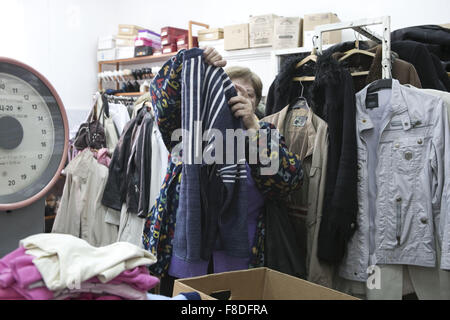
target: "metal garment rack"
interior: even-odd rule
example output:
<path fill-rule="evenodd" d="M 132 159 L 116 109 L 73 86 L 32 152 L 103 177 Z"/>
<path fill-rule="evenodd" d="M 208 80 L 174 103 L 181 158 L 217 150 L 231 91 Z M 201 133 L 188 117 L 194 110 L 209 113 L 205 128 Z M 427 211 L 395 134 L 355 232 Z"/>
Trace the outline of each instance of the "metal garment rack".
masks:
<path fill-rule="evenodd" d="M 366 37 L 382 45 L 382 78 L 387 79 L 392 78 L 391 49 L 391 41 L 390 36 L 391 32 L 390 23 L 390 16 L 384 16 L 378 18 L 357 20 L 349 22 L 343 22 L 318 26 L 315 29 L 315 34 L 318 39 L 316 49 L 318 54 L 322 54 L 322 47 L 323 33 L 326 32 L 347 29 L 352 29 Z M 383 26 L 383 35 L 381 36 L 366 27 L 373 25 L 381 25 Z"/>

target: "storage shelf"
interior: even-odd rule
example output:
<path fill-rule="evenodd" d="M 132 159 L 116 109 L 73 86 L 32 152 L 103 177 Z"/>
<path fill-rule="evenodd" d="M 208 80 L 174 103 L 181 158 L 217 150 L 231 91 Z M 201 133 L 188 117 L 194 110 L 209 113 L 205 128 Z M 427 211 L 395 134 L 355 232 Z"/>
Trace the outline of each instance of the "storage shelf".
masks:
<path fill-rule="evenodd" d="M 176 55 L 176 52 L 173 53 L 165 54 L 139 57 L 124 59 L 111 60 L 103 61 L 99 61 L 97 62 L 101 65 L 114 65 L 121 64 L 123 65 L 128 64 L 133 64 L 146 63 L 153 62 L 164 61 L 173 56 Z"/>

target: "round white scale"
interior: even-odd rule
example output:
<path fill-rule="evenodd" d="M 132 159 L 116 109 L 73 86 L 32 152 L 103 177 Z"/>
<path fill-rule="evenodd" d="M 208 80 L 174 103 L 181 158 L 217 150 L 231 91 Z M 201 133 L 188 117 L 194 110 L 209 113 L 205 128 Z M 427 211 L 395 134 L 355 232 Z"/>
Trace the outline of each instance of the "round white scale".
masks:
<path fill-rule="evenodd" d="M 12 59 L 0 57 L 0 257 L 5 253 L 15 249 L 19 240 L 29 235 L 43 232 L 44 226 L 45 199 L 43 198 L 57 181 L 64 166 L 67 158 L 68 140 L 68 123 L 66 113 L 61 100 L 53 87 L 45 77 L 31 67 Z"/>

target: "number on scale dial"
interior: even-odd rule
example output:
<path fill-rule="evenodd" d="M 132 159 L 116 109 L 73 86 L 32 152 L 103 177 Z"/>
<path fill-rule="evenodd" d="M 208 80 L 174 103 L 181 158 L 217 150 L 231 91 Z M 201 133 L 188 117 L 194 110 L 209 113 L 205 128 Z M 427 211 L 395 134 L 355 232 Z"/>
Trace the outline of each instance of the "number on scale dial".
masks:
<path fill-rule="evenodd" d="M 10 74 L 0 73 L 0 178 L 0 196 L 11 194 L 18 192 L 32 183 L 39 177 L 47 167 L 51 158 L 55 139 L 53 123 L 49 107 L 40 94 L 29 84 L 23 80 Z"/>

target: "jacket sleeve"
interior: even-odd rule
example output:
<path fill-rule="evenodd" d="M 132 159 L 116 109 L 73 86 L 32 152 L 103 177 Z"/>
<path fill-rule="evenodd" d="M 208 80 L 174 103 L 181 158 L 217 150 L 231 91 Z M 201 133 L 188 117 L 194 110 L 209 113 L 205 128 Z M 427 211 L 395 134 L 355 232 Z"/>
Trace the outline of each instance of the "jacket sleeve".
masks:
<path fill-rule="evenodd" d="M 435 229 L 438 233 L 438 243 L 441 243 L 442 252 L 441 253 L 441 269 L 450 270 L 450 221 L 449 217 L 450 213 L 450 175 L 447 173 L 450 172 L 450 141 L 449 126 L 446 107 L 445 107 L 441 98 L 436 108 L 440 112 L 436 112 L 437 116 L 436 124 L 434 128 L 432 147 L 434 151 L 431 157 L 431 166 L 433 174 L 433 184 L 432 202 L 433 214 L 435 225 Z"/>
<path fill-rule="evenodd" d="M 168 150 L 171 151 L 176 144 L 176 142 L 172 142 L 171 139 L 172 133 L 177 129 L 181 128 L 181 86 L 183 61 L 183 57 L 185 50 L 181 50 L 177 55 L 173 57 L 165 63 L 151 83 L 150 88 L 150 95 L 158 126 L 162 136 L 162 138 Z"/>
<path fill-rule="evenodd" d="M 266 122 L 260 122 L 260 129 L 253 134 L 249 135 L 248 143 L 250 144 L 247 149 L 247 161 L 250 167 L 253 178 L 259 191 L 266 197 L 273 199 L 282 199 L 301 186 L 303 179 L 303 170 L 299 156 L 289 151 L 285 143 L 285 139 L 279 132 L 274 125 Z"/>
<path fill-rule="evenodd" d="M 417 72 L 414 66 L 411 64 L 409 68 L 409 84 L 410 84 L 417 88 L 422 88 L 421 82 Z"/>

